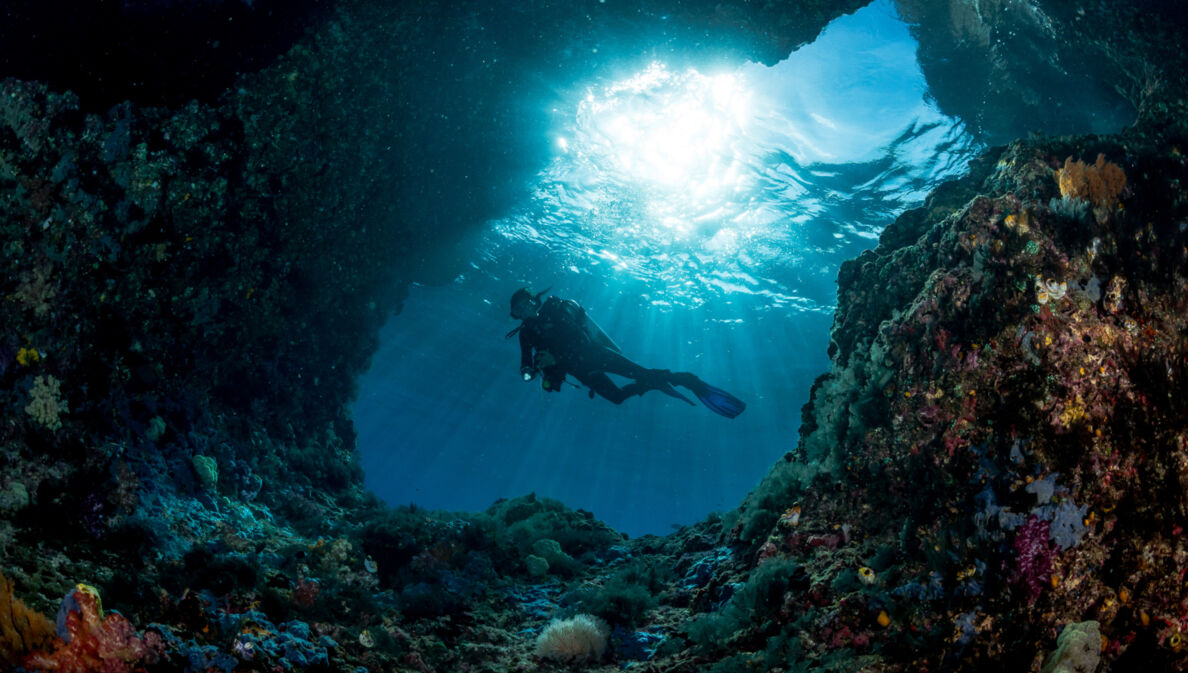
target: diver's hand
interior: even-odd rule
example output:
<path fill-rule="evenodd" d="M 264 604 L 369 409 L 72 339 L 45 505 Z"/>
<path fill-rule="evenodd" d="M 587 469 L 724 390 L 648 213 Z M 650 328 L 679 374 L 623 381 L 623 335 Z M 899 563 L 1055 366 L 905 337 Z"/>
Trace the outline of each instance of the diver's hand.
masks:
<path fill-rule="evenodd" d="M 533 367 L 529 366 L 525 366 L 521 368 L 521 373 L 523 381 L 528 382 L 533 380 L 538 374 L 538 370 Z"/>

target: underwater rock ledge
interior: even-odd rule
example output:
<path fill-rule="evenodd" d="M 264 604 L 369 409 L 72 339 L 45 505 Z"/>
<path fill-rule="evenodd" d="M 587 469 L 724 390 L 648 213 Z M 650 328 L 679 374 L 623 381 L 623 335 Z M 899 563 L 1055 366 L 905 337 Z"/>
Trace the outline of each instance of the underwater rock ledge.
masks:
<path fill-rule="evenodd" d="M 342 410 L 383 317 L 400 299 L 379 290 L 393 282 L 390 263 L 425 251 L 428 233 L 380 227 L 402 204 L 377 203 L 406 161 L 326 128 L 348 128 L 355 113 L 385 129 L 393 93 L 378 86 L 368 111 L 335 79 L 371 47 L 330 29 L 307 41 L 218 104 L 166 110 L 119 106 L 105 116 L 83 115 L 73 97 L 13 79 L 0 85 L 0 212 L 5 270 L 0 327 L 0 573 L 0 669 L 78 671 L 504 671 L 637 668 L 649 671 L 1049 671 L 1072 662 L 1098 670 L 1184 670 L 1185 489 L 1188 484 L 1186 230 L 1183 81 L 1171 77 L 1140 106 L 1140 123 L 1117 137 L 1029 138 L 986 153 L 963 180 L 946 185 L 887 229 L 877 249 L 844 266 L 831 355 L 835 366 L 816 385 L 799 444 L 739 508 L 664 538 L 625 539 L 587 513 L 533 495 L 500 502 L 480 514 L 386 507 L 360 490 L 351 427 Z"/>

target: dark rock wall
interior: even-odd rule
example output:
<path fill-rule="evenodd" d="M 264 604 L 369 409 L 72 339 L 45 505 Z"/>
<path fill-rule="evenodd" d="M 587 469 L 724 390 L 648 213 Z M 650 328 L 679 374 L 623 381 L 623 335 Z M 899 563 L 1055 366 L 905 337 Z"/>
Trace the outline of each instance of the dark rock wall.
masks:
<path fill-rule="evenodd" d="M 971 130 L 992 145 L 1011 141 L 1023 129 L 1051 134 L 1086 133 L 1116 133 L 1129 124 L 1143 100 L 1151 100 L 1150 91 L 1168 77 L 1166 70 L 1181 60 L 1177 50 L 1188 25 L 1185 15 L 1176 4 L 1156 1 L 1086 4 L 1055 1 L 1017 2 L 1006 0 L 967 2 L 960 0 L 897 0 L 896 5 L 920 43 L 919 60 L 940 109 L 967 122 Z"/>
<path fill-rule="evenodd" d="M 302 0 L 278 2 L 267 0 L 127 0 L 119 2 L 74 2 L 70 0 L 11 0 L 0 11 L 0 76 L 49 83 L 54 91 L 74 91 L 85 111 L 100 113 L 129 99 L 137 104 L 176 107 L 195 99 L 212 104 L 242 73 L 263 69 L 332 12 L 329 0 Z"/>

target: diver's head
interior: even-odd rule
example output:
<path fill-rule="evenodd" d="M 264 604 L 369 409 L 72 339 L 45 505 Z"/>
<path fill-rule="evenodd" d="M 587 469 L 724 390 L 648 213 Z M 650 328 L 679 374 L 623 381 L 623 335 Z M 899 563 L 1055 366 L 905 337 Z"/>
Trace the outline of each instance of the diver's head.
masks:
<path fill-rule="evenodd" d="M 549 290 L 547 289 L 539 293 L 533 293 L 527 288 L 520 288 L 511 296 L 511 317 L 521 320 L 529 318 L 533 318 L 537 316 L 542 305 L 541 298 Z"/>

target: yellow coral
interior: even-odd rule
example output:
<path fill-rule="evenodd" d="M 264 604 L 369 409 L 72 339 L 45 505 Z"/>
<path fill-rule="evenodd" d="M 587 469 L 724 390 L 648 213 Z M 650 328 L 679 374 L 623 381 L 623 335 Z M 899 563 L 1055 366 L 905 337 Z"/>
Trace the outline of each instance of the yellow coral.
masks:
<path fill-rule="evenodd" d="M 22 366 L 28 367 L 37 362 L 41 359 L 40 353 L 36 349 L 22 347 L 17 354 L 17 362 Z"/>
<path fill-rule="evenodd" d="M 1073 400 L 1068 401 L 1059 415 L 1060 424 L 1064 427 L 1070 427 L 1076 423 L 1086 419 L 1088 414 L 1082 397 L 1078 393 Z"/>
<path fill-rule="evenodd" d="M 1088 165 L 1079 160 L 1074 162 L 1071 156 L 1067 158 L 1062 169 L 1058 170 L 1056 176 L 1062 196 L 1066 198 L 1076 198 L 1086 200 L 1097 208 L 1108 209 L 1118 205 L 1118 198 L 1126 184 L 1125 174 L 1119 166 L 1105 160 L 1104 155 L 1099 154 L 1094 164 Z"/>
<path fill-rule="evenodd" d="M 801 513 L 801 507 L 798 505 L 794 505 L 793 507 L 786 509 L 784 513 L 780 516 L 779 524 L 783 526 L 796 527 L 799 525 Z"/>
<path fill-rule="evenodd" d="M 1016 232 L 1021 235 L 1028 233 L 1030 229 L 1031 218 L 1027 211 L 1021 211 L 1018 215 L 1012 214 L 1008 214 L 1005 219 L 1004 223 L 1008 229 Z"/>
<path fill-rule="evenodd" d="M 25 411 L 37 421 L 52 431 L 56 431 L 62 425 L 59 416 L 69 412 L 66 402 L 60 399 L 60 383 L 54 376 L 37 376 L 30 391 L 31 399 L 30 403 L 25 407 Z"/>

